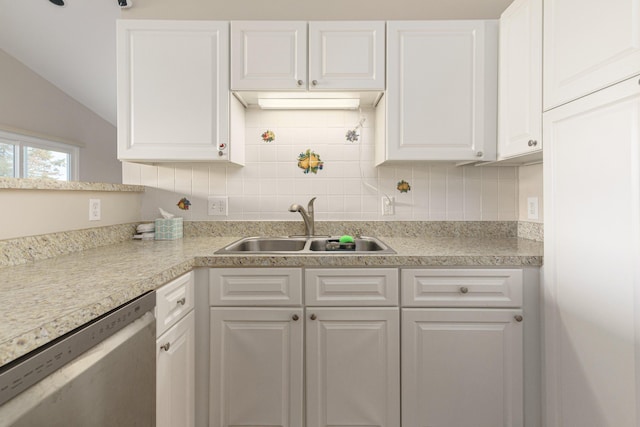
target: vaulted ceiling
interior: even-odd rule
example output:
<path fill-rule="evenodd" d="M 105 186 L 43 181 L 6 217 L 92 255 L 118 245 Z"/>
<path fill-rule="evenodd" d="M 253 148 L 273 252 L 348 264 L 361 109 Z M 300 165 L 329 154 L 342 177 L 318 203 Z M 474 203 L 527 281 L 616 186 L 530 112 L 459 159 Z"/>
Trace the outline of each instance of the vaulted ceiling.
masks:
<path fill-rule="evenodd" d="M 65 6 L 59 7 L 46 0 L 0 0 L 0 48 L 52 83 L 70 96 L 78 101 L 112 124 L 116 125 L 116 69 L 115 22 L 120 16 L 121 10 L 116 0 L 65 0 Z"/>

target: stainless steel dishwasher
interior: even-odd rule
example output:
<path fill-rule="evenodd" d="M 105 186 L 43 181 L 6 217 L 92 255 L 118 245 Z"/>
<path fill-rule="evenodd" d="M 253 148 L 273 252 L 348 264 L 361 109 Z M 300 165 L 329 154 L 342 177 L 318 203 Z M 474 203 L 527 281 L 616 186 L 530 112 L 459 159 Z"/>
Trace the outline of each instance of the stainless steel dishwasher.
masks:
<path fill-rule="evenodd" d="M 59 426 L 155 426 L 155 396 L 156 370 L 155 347 L 155 292 L 150 292 L 112 311 L 45 346 L 0 369 L 0 426 L 20 427 Z"/>

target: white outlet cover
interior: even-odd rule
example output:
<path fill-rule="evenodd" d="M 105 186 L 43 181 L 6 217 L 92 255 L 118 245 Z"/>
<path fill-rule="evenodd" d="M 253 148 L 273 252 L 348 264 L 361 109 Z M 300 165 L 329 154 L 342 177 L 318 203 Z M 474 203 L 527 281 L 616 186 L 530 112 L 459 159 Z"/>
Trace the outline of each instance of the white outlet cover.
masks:
<path fill-rule="evenodd" d="M 539 219 L 538 197 L 528 197 L 527 200 L 527 218 L 535 220 Z"/>
<path fill-rule="evenodd" d="M 228 216 L 228 196 L 208 196 L 208 216 Z"/>
<path fill-rule="evenodd" d="M 101 220 L 101 200 L 99 199 L 89 199 L 89 221 L 96 221 Z"/>

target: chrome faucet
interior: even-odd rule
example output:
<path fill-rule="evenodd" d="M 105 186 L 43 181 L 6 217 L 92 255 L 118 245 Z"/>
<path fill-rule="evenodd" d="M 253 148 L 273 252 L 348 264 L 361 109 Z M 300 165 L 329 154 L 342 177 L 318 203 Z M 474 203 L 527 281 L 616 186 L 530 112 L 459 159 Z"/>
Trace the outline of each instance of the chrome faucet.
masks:
<path fill-rule="evenodd" d="M 297 204 L 292 204 L 289 208 L 289 212 L 299 212 L 303 219 L 306 229 L 306 236 L 315 236 L 314 209 L 313 204 L 316 198 L 317 197 L 313 197 L 308 203 L 307 209 Z"/>

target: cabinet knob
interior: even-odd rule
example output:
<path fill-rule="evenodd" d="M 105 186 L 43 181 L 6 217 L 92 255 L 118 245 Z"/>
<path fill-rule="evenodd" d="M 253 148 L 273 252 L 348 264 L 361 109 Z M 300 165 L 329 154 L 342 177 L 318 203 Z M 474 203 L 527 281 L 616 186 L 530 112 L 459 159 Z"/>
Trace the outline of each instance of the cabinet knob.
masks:
<path fill-rule="evenodd" d="M 517 322 L 522 322 L 523 320 L 523 316 L 521 315 L 515 315 L 514 318 Z"/>
<path fill-rule="evenodd" d="M 316 320 L 317 318 L 316 314 L 311 314 L 310 317 L 311 320 Z"/>
<path fill-rule="evenodd" d="M 318 82 L 317 80 L 312 80 L 312 84 L 313 86 L 317 86 Z"/>
<path fill-rule="evenodd" d="M 292 316 L 292 320 L 294 321 L 298 321 L 299 320 L 299 316 L 297 314 L 293 314 Z"/>
<path fill-rule="evenodd" d="M 460 291 L 463 295 L 464 294 L 468 293 L 468 288 L 463 286 L 464 287 L 460 287 Z"/>
<path fill-rule="evenodd" d="M 303 80 L 298 80 L 297 83 L 298 86 L 302 86 L 304 84 Z"/>
<path fill-rule="evenodd" d="M 533 147 L 537 146 L 537 141 L 535 140 L 529 140 L 528 142 L 528 146 L 531 147 Z"/>
<path fill-rule="evenodd" d="M 476 155 L 478 156 L 476 157 L 482 157 L 484 153 L 482 151 L 478 151 Z"/>
<path fill-rule="evenodd" d="M 168 351 L 170 348 L 170 342 L 168 342 L 165 344 L 160 346 L 161 349 L 165 351 Z"/>
<path fill-rule="evenodd" d="M 186 298 L 184 297 L 182 298 L 178 300 L 177 299 L 177 304 L 180 305 L 185 305 L 186 301 Z"/>

